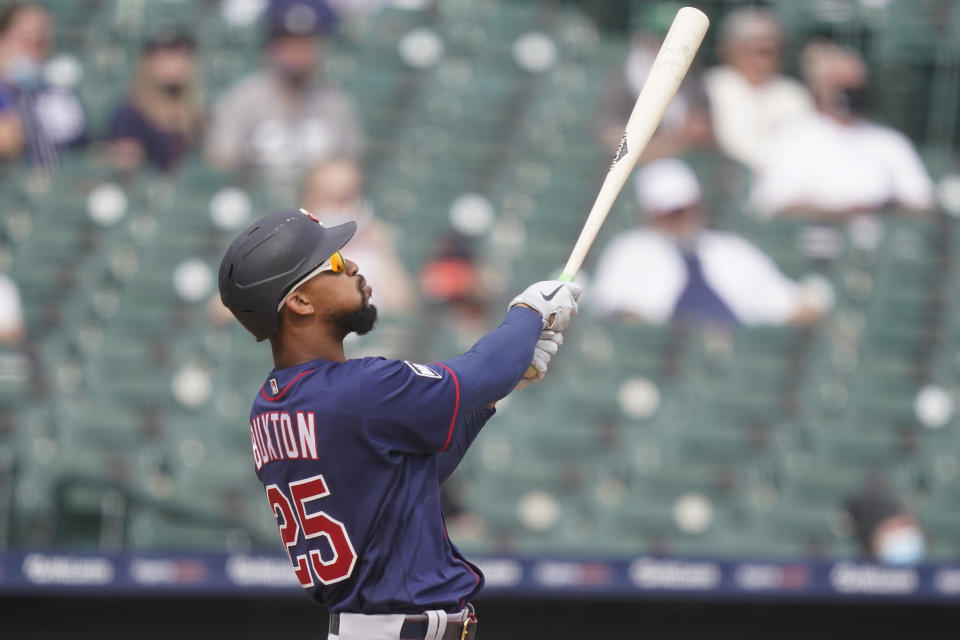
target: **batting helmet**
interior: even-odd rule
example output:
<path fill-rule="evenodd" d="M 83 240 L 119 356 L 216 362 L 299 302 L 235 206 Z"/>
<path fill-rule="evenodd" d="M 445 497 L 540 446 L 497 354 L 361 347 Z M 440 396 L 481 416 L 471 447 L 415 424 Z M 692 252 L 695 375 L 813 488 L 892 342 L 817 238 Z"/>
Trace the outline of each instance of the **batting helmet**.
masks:
<path fill-rule="evenodd" d="M 273 336 L 279 328 L 278 306 L 297 282 L 326 261 L 353 237 L 357 224 L 351 221 L 331 228 L 324 227 L 317 218 L 305 210 L 286 209 L 273 212 L 259 219 L 246 228 L 230 245 L 221 263 L 219 273 L 219 289 L 222 302 L 259 342 Z"/>

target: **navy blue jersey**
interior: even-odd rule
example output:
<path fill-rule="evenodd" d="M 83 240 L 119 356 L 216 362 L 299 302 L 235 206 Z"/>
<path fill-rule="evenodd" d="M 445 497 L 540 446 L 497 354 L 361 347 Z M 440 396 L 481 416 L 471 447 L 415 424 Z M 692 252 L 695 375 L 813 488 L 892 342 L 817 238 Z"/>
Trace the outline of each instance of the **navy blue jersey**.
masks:
<path fill-rule="evenodd" d="M 299 580 L 317 602 L 325 604 L 331 612 L 379 613 L 417 613 L 436 608 L 456 613 L 484 585 L 481 571 L 465 559 L 447 537 L 441 509 L 439 485 L 455 468 L 479 430 L 495 411 L 488 405 L 510 393 L 530 364 L 542 323 L 538 313 L 514 307 L 500 327 L 483 338 L 466 354 L 443 362 L 426 364 L 380 358 L 366 358 L 337 362 L 318 360 L 271 372 L 252 407 L 250 425 L 254 461 L 280 529 L 282 539 Z"/>

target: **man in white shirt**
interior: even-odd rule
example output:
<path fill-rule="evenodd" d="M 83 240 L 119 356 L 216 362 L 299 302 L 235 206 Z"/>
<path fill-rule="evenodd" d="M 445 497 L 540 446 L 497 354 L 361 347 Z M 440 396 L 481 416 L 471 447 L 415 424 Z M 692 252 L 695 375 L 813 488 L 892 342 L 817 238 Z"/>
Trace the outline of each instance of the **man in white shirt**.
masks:
<path fill-rule="evenodd" d="M 933 185 L 929 175 L 910 141 L 902 133 L 866 120 L 865 115 L 869 108 L 868 69 L 858 54 L 828 42 L 815 42 L 807 47 L 801 58 L 801 65 L 815 99 L 818 111 L 783 128 L 774 138 L 771 156 L 758 174 L 753 195 L 754 205 L 760 213 L 769 216 L 785 213 L 807 217 L 837 220 L 859 213 L 875 211 L 889 205 L 915 210 L 927 210 L 933 206 Z"/>
<path fill-rule="evenodd" d="M 706 229 L 698 181 L 690 168 L 678 159 L 663 159 L 641 168 L 636 179 L 636 194 L 649 225 L 625 233 L 614 239 L 603 253 L 595 275 L 591 299 L 600 315 L 625 317 L 656 324 L 678 321 L 725 325 L 774 325 L 790 323 L 804 324 L 816 321 L 826 310 L 802 286 L 786 277 L 764 253 L 741 237 L 734 234 Z"/>
<path fill-rule="evenodd" d="M 24 328 L 21 301 L 16 284 L 4 274 L 0 273 L 0 347 L 17 345 L 24 336 Z"/>
<path fill-rule="evenodd" d="M 756 7 L 746 7 L 730 12 L 721 23 L 719 37 L 719 54 L 724 63 L 704 73 L 704 82 L 710 105 L 713 128 L 718 146 L 730 156 L 755 170 L 764 164 L 770 151 L 771 138 L 778 128 L 795 118 L 811 113 L 813 104 L 808 93 L 800 82 L 780 74 L 783 31 L 774 13 L 767 9 Z"/>
<path fill-rule="evenodd" d="M 214 107 L 207 137 L 207 158 L 213 165 L 225 168 L 249 167 L 269 180 L 274 187 L 287 188 L 291 199 L 304 170 L 328 159 L 339 156 L 358 156 L 364 144 L 364 136 L 352 101 L 346 93 L 324 81 L 319 72 L 323 41 L 321 36 L 332 28 L 333 13 L 324 4 L 308 0 L 289 0 L 275 3 L 277 9 L 269 8 L 265 19 L 267 27 L 263 69 L 241 80 L 221 97 Z"/>

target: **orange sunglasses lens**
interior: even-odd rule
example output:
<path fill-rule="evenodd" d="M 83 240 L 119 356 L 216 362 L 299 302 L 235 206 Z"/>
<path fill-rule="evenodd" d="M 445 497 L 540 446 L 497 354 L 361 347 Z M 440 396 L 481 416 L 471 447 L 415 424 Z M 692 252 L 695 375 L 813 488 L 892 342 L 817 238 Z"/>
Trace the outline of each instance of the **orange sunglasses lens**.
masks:
<path fill-rule="evenodd" d="M 339 251 L 332 254 L 330 258 L 331 271 L 335 273 L 342 273 L 345 269 L 344 259 L 343 258 Z"/>

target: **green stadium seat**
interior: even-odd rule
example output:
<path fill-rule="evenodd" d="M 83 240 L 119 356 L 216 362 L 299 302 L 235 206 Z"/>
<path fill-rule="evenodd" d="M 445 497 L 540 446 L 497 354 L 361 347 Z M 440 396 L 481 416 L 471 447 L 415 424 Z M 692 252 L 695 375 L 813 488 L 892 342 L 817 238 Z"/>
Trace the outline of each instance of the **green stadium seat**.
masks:
<path fill-rule="evenodd" d="M 251 536 L 244 528 L 223 526 L 215 523 L 207 523 L 200 519 L 202 514 L 191 515 L 186 513 L 169 515 L 145 509 L 130 515 L 129 535 L 128 543 L 132 549 L 152 550 L 191 549 L 196 550 L 244 552 L 250 550 L 254 544 Z"/>

